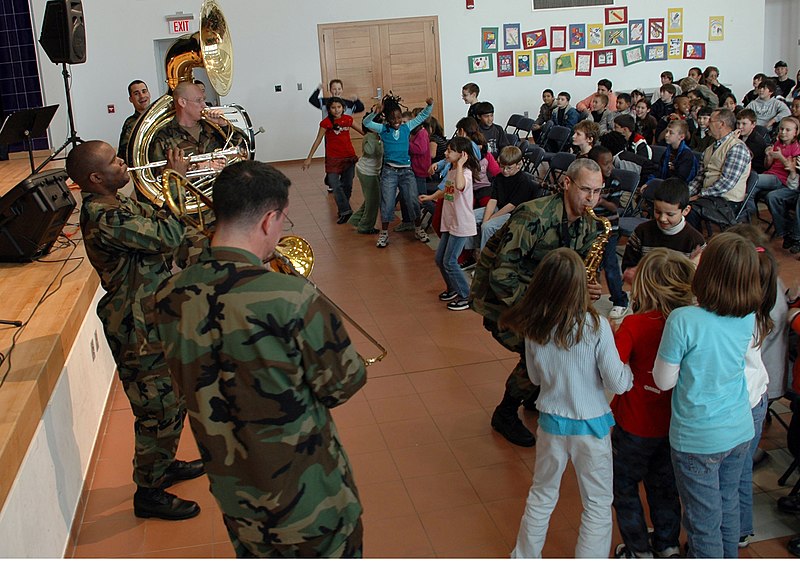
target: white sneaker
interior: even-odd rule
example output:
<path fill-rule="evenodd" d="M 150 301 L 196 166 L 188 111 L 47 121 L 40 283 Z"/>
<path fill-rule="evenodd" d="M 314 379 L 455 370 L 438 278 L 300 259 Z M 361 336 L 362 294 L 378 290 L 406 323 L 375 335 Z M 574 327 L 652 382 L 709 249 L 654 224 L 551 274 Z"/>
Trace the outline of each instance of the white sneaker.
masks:
<path fill-rule="evenodd" d="M 420 241 L 423 243 L 427 243 L 431 240 L 430 239 L 425 231 L 420 227 L 416 227 L 415 230 L 415 237 Z"/>
<path fill-rule="evenodd" d="M 388 244 L 389 240 L 389 236 L 388 231 L 384 230 L 380 232 L 379 237 L 376 244 L 376 247 L 381 248 L 385 248 Z"/>
<path fill-rule="evenodd" d="M 628 311 L 628 307 L 618 306 L 613 306 L 608 315 L 609 319 L 616 320 L 622 319 L 626 315 Z"/>

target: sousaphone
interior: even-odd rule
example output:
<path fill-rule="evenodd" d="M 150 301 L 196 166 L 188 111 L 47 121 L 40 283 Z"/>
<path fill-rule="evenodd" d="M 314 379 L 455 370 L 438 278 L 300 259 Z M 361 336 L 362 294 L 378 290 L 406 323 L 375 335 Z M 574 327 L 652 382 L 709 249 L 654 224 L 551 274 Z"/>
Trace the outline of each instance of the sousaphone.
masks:
<path fill-rule="evenodd" d="M 200 27 L 199 32 L 179 38 L 169 49 L 165 59 L 168 93 L 157 100 L 142 114 L 133 128 L 128 146 L 126 161 L 129 166 L 137 169 L 129 171 L 138 192 L 157 205 L 163 204 L 164 198 L 159 174 L 150 166 L 149 150 L 155 135 L 172 120 L 175 113 L 171 92 L 180 82 L 193 80 L 193 69 L 199 66 L 204 68 L 213 87 L 221 97 L 229 93 L 233 79 L 233 48 L 228 26 L 221 10 L 215 0 L 204 0 L 201 8 Z M 230 153 L 230 148 L 218 150 L 225 152 L 228 163 L 244 159 L 253 159 L 255 155 L 255 137 L 249 117 L 244 109 L 236 104 L 223 107 L 224 116 L 227 120 L 227 126 L 222 127 L 211 121 L 206 122 L 219 132 L 228 145 L 235 141 L 241 149 L 241 153 Z M 206 195 L 210 195 L 215 175 L 207 175 L 193 183 Z M 188 210 L 206 207 L 201 202 L 193 200 L 186 204 Z"/>

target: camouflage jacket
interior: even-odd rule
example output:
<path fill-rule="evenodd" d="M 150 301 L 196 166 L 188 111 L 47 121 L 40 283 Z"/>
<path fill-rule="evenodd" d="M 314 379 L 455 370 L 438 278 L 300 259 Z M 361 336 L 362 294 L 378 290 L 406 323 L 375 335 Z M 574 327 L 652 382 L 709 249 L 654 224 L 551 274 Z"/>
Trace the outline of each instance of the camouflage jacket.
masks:
<path fill-rule="evenodd" d="M 538 264 L 547 253 L 560 247 L 570 247 L 585 257 L 592 243 L 601 230 L 589 215 L 584 215 L 569 226 L 564 215 L 563 195 L 559 193 L 523 203 L 515 208 L 506 224 L 492 236 L 483 250 L 475 270 L 471 288 L 471 294 L 474 310 L 488 320 L 497 322 L 501 313 L 522 298 Z"/>
<path fill-rule="evenodd" d="M 166 160 L 166 153 L 168 149 L 175 147 L 182 149 L 186 157 L 192 154 L 197 155 L 209 153 L 222 148 L 226 142 L 222 134 L 206 121 L 200 121 L 200 131 L 199 142 L 189 132 L 179 125 L 177 118 L 173 117 L 171 121 L 155 134 L 149 150 L 148 156 L 151 162 Z M 235 144 L 241 137 L 236 133 L 232 142 Z"/>
<path fill-rule="evenodd" d="M 366 383 L 366 370 L 336 312 L 304 279 L 269 271 L 254 254 L 239 249 L 214 247 L 203 252 L 197 263 L 164 282 L 155 295 L 156 326 L 176 389 L 184 395 L 191 423 L 211 484 L 211 490 L 227 520 L 234 520 L 239 535 L 254 543 L 298 544 L 338 529 L 345 537 L 351 533 L 362 511 L 349 463 L 329 411 L 355 394 Z"/>
<path fill-rule="evenodd" d="M 118 340 L 121 350 L 139 350 L 144 339 L 142 332 L 147 331 L 142 301 L 154 292 L 159 284 L 170 275 L 174 254 L 184 266 L 189 256 L 184 225 L 164 211 L 142 203 L 118 193 L 114 198 L 83 192 L 80 222 L 86 251 L 90 262 L 99 275 L 105 294 L 98 303 L 98 315 L 103 323 L 107 334 Z M 205 239 L 194 235 L 201 243 Z"/>
<path fill-rule="evenodd" d="M 136 112 L 128 117 L 123 124 L 118 145 L 118 149 L 117 156 L 121 158 L 125 161 L 127 161 L 127 146 L 134 126 L 141 115 L 141 113 Z"/>

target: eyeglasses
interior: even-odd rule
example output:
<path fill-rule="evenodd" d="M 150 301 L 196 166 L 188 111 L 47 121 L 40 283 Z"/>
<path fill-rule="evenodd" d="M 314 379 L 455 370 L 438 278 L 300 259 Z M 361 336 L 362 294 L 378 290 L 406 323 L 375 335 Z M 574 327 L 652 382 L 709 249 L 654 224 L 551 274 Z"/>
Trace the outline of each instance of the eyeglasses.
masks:
<path fill-rule="evenodd" d="M 288 216 L 285 211 L 279 209 L 275 209 L 269 212 L 278 212 L 283 215 L 283 219 L 282 232 L 287 232 L 291 231 L 294 227 L 294 223 L 292 221 Z"/>

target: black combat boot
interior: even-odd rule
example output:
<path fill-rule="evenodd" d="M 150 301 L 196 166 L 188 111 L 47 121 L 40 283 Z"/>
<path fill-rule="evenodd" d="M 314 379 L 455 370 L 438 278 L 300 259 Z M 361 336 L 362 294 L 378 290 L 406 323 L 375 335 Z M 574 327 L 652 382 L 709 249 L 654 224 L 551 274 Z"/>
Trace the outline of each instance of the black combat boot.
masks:
<path fill-rule="evenodd" d="M 184 500 L 159 488 L 146 488 L 138 486 L 133 499 L 135 517 L 144 518 L 158 518 L 166 520 L 182 520 L 192 518 L 199 514 L 200 508 L 196 502 Z"/>
<path fill-rule="evenodd" d="M 491 426 L 510 442 L 519 446 L 527 447 L 531 447 L 535 445 L 535 440 L 534 436 L 523 424 L 518 415 L 518 410 L 520 402 L 506 393 L 492 415 Z"/>
<path fill-rule="evenodd" d="M 200 459 L 191 462 L 177 460 L 173 461 L 167 469 L 160 486 L 162 488 L 167 488 L 180 481 L 190 480 L 199 477 L 205 473 L 204 465 Z"/>

